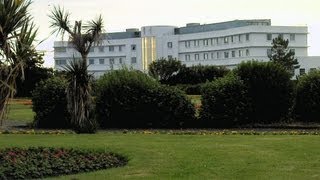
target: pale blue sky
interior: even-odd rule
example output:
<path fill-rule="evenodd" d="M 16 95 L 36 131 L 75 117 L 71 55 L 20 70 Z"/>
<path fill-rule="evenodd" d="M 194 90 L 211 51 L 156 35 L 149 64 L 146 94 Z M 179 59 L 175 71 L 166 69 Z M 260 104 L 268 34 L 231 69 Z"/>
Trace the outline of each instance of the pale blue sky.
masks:
<path fill-rule="evenodd" d="M 49 20 L 48 15 L 54 5 L 60 5 L 71 12 L 71 18 L 74 20 L 78 19 L 89 20 L 102 13 L 104 19 L 106 32 L 123 31 L 127 28 L 139 28 L 146 25 L 166 25 L 183 26 L 187 23 L 191 22 L 208 23 L 212 23 L 232 20 L 237 19 L 258 19 L 263 18 L 272 20 L 272 25 L 294 25 L 303 26 L 307 25 L 309 28 L 309 37 L 308 42 L 309 46 L 309 56 L 320 56 L 320 0 L 221 0 L 34 0 L 31 8 L 35 23 L 39 26 L 39 40 L 47 38 L 38 48 L 47 52 L 45 59 L 45 66 L 53 66 L 53 41 L 59 37 L 50 36 Z"/>

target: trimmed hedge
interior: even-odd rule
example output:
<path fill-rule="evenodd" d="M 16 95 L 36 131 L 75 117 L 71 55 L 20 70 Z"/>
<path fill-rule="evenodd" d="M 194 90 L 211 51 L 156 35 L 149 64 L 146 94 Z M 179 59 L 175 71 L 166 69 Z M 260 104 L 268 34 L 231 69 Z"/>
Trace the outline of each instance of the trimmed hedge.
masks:
<path fill-rule="evenodd" d="M 193 105 L 181 91 L 164 86 L 161 86 L 158 82 L 139 71 L 119 70 L 105 75 L 98 80 L 97 85 L 96 112 L 98 122 L 102 128 L 181 128 L 187 126 L 194 118 L 195 111 Z"/>
<path fill-rule="evenodd" d="M 253 123 L 264 124 L 279 122 L 288 119 L 288 114 L 290 113 L 294 99 L 294 89 L 293 82 L 289 79 L 291 79 L 291 75 L 286 71 L 284 67 L 276 63 L 270 62 L 266 62 L 248 61 L 250 62 L 241 63 L 234 71 L 235 75 L 239 76 L 248 89 L 248 95 L 251 100 L 252 113 L 250 113 L 250 119 Z"/>
<path fill-rule="evenodd" d="M 66 88 L 67 85 L 66 80 L 60 77 L 53 77 L 40 82 L 36 87 L 32 94 L 33 110 L 36 114 L 34 119 L 34 123 L 37 128 L 70 128 L 69 119 L 69 114 L 67 109 Z"/>
<path fill-rule="evenodd" d="M 315 71 L 305 75 L 304 75 L 300 78 L 298 80 L 296 91 L 297 92 L 296 99 L 295 111 L 296 117 L 298 121 L 309 122 L 320 122 L 320 71 Z"/>
<path fill-rule="evenodd" d="M 248 118 L 250 111 L 250 101 L 249 101 L 247 88 L 240 79 L 232 74 L 227 76 L 206 84 L 203 88 L 202 95 L 202 106 L 200 112 L 200 117 L 202 122 L 202 126 L 208 128 L 230 128 L 249 123 Z"/>

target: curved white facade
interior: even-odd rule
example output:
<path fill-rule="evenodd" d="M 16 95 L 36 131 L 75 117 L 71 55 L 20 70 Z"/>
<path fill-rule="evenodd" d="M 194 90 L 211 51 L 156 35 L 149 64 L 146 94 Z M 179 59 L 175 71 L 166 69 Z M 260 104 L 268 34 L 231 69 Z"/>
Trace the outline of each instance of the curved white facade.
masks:
<path fill-rule="evenodd" d="M 280 35 L 289 40 L 289 48 L 294 51 L 299 61 L 302 70 L 297 70 L 298 74 L 320 67 L 320 57 L 308 57 L 307 51 L 308 47 L 307 40 L 308 28 L 304 26 L 300 27 L 288 26 L 271 26 L 271 20 L 236 20 L 234 21 L 204 25 L 200 25 L 196 23 L 190 24 L 188 26 L 179 28 L 172 26 L 148 26 L 142 27 L 140 31 L 136 29 L 128 29 L 127 32 L 111 33 L 105 36 L 103 43 L 98 47 L 93 47 L 88 59 L 89 71 L 93 72 L 95 76 L 100 76 L 109 70 L 118 69 L 125 67 L 146 71 L 150 63 L 161 57 L 169 58 L 170 57 L 179 59 L 188 66 L 199 64 L 208 65 L 217 65 L 232 68 L 243 61 L 255 59 L 255 60 L 268 61 L 268 53 L 271 48 L 272 39 Z M 74 55 L 79 57 L 79 54 L 66 42 L 59 41 L 54 44 L 55 51 L 54 56 L 56 69 L 61 69 Z"/>

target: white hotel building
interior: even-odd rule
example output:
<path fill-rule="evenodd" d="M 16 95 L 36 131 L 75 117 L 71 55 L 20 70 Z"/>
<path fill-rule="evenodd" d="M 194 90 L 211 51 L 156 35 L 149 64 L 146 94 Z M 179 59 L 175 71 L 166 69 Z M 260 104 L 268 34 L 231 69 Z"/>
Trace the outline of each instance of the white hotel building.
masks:
<path fill-rule="evenodd" d="M 289 48 L 294 51 L 301 68 L 296 70 L 296 74 L 303 74 L 309 71 L 320 67 L 320 57 L 312 57 L 308 56 L 308 42 L 307 44 L 308 28 L 305 26 L 271 26 L 271 20 L 261 19 L 257 20 L 237 20 L 219 23 L 207 24 L 189 23 L 185 27 L 163 26 L 145 26 L 140 29 L 127 29 L 126 32 L 115 32 L 104 35 L 104 39 L 101 45 L 92 48 L 88 58 L 89 69 L 95 76 L 99 76 L 103 74 L 107 71 L 127 67 L 143 71 L 147 71 L 149 63 L 163 57 L 168 58 L 170 57 L 178 59 L 188 66 L 197 65 L 197 64 L 225 66 L 228 68 L 233 68 L 242 61 L 252 60 L 269 61 L 268 54 L 270 52 L 272 39 L 280 35 L 289 40 Z M 56 41 L 54 44 L 54 50 L 55 68 L 59 70 L 71 59 L 80 55 L 65 41 Z"/>

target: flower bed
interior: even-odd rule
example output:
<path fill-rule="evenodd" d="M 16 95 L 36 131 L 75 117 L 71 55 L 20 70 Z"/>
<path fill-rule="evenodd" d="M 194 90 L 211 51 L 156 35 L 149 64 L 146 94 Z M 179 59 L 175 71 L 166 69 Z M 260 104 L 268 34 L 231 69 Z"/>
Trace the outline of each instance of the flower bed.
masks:
<path fill-rule="evenodd" d="M 86 172 L 122 166 L 127 163 L 127 159 L 116 154 L 105 152 L 100 152 L 94 151 L 94 152 L 75 150 L 76 149 L 53 148 L 38 147 L 36 148 L 30 148 L 26 149 L 18 148 L 14 148 L 4 149 L 0 150 L 0 179 L 27 179 L 42 178 L 51 176 L 55 176 L 73 174 L 82 172 Z"/>

